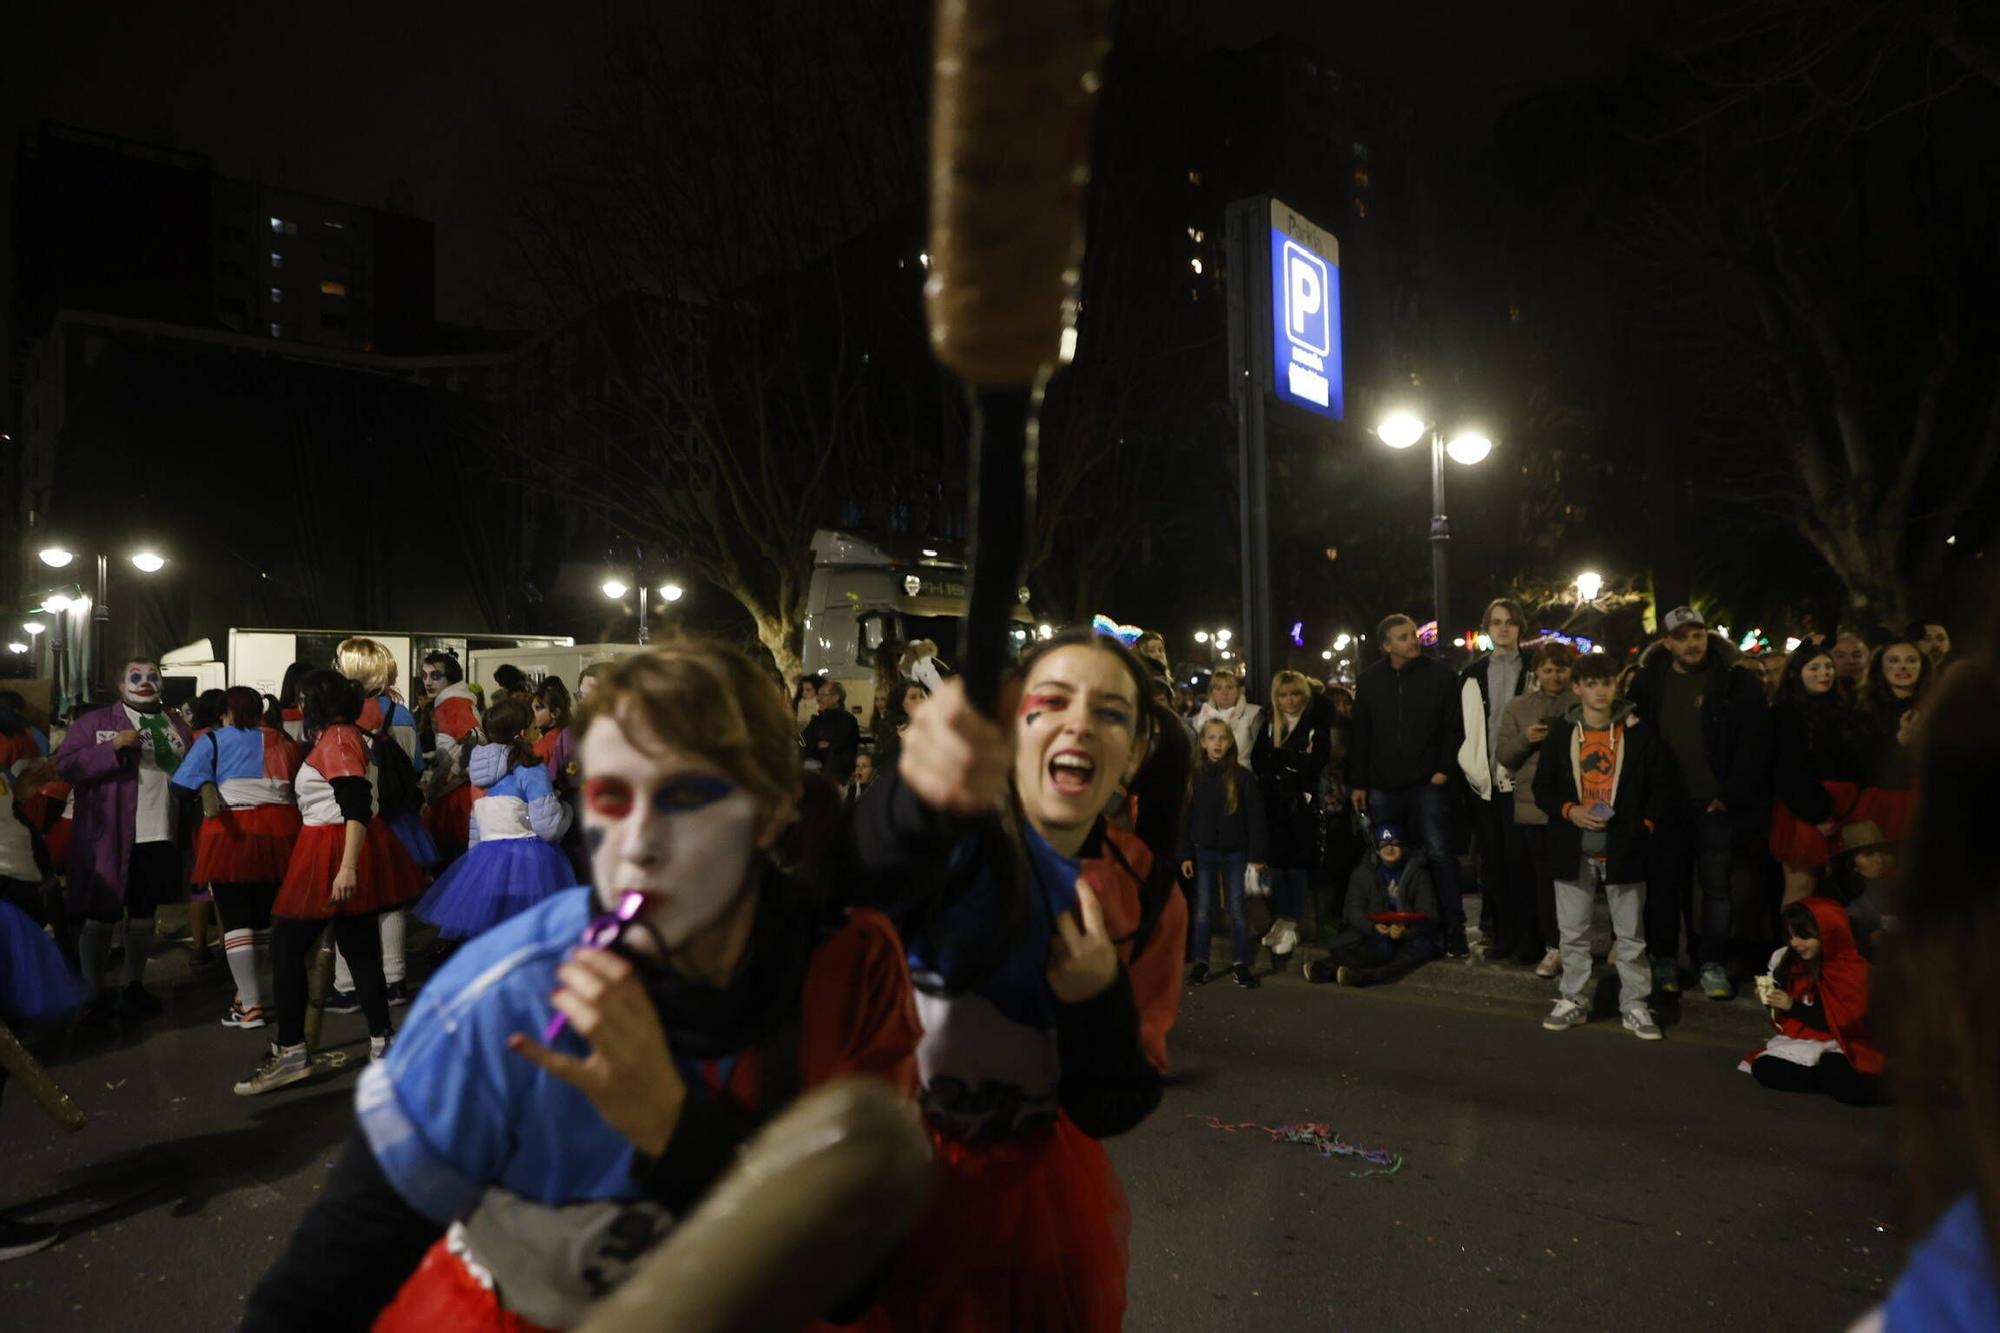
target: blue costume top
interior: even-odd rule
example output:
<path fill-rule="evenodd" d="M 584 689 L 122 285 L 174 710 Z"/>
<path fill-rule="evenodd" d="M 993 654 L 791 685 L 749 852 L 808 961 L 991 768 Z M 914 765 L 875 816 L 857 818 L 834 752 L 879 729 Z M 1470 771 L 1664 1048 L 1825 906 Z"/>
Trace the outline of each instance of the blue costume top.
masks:
<path fill-rule="evenodd" d="M 266 775 L 265 740 L 263 728 L 246 729 L 232 726 L 219 726 L 209 730 L 193 742 L 172 776 L 172 784 L 193 791 L 210 782 L 220 785 L 231 779 L 263 779 Z"/>
<path fill-rule="evenodd" d="M 2000 1328 L 2000 1286 L 1992 1266 L 1977 1195 L 1968 1192 L 1947 1209 L 1928 1236 L 1910 1250 L 1906 1268 L 1883 1307 L 1884 1328 L 1890 1333 L 1971 1333 Z"/>

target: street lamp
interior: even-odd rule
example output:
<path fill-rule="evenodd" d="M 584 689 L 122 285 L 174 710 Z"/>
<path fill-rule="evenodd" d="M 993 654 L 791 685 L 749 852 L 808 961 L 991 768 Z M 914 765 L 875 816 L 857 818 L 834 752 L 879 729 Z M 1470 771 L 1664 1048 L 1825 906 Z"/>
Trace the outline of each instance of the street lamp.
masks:
<path fill-rule="evenodd" d="M 678 583 L 670 581 L 661 586 L 659 591 L 663 600 L 669 603 L 680 601 L 684 594 L 684 588 Z"/>
<path fill-rule="evenodd" d="M 630 585 L 617 576 L 609 577 L 601 586 L 602 593 L 609 599 L 622 602 L 628 593 L 636 590 L 638 618 L 637 642 L 643 646 L 649 643 L 649 603 L 655 590 L 664 603 L 676 603 L 685 596 L 685 588 L 677 582 L 669 580 L 654 588 L 648 584 L 644 571 L 643 553 L 635 552 L 634 580 Z"/>
<path fill-rule="evenodd" d="M 1583 572 L 1576 576 L 1575 583 L 1580 603 L 1593 603 L 1603 588 L 1603 578 L 1595 572 Z"/>
<path fill-rule="evenodd" d="M 75 553 L 59 546 L 51 546 L 42 549 L 39 553 L 40 560 L 46 565 L 52 568 L 65 568 L 75 559 Z"/>
<path fill-rule="evenodd" d="M 1428 435 L 1431 446 L 1432 510 L 1430 526 L 1433 571 L 1433 613 L 1439 629 L 1440 648 L 1446 627 L 1450 624 L 1447 555 L 1449 531 L 1444 494 L 1444 463 L 1447 456 L 1459 465 L 1472 466 L 1487 459 L 1495 445 L 1491 438 L 1476 430 L 1462 430 L 1448 442 L 1435 425 L 1406 410 L 1398 410 L 1381 419 L 1375 433 L 1386 446 L 1400 450 L 1411 448 Z"/>
<path fill-rule="evenodd" d="M 46 626 L 39 622 L 23 622 L 22 629 L 31 637 L 38 636 L 45 631 Z"/>
<path fill-rule="evenodd" d="M 1193 637 L 1195 642 L 1199 644 L 1207 644 L 1210 640 L 1210 634 L 1205 630 L 1197 630 Z"/>
<path fill-rule="evenodd" d="M 164 558 L 153 552 L 147 551 L 134 554 L 129 557 L 130 563 L 142 573 L 155 573 L 160 571 L 164 566 L 166 562 Z"/>

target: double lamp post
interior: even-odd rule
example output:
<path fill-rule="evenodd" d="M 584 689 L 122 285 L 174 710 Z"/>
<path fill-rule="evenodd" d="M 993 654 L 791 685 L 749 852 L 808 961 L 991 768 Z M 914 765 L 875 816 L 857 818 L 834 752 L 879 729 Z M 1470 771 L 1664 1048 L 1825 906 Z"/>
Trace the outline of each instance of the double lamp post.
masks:
<path fill-rule="evenodd" d="M 1432 555 L 1433 606 L 1440 657 L 1446 653 L 1450 624 L 1447 551 L 1450 538 L 1444 491 L 1445 463 L 1447 458 L 1458 464 L 1472 467 L 1488 457 L 1494 446 L 1491 438 L 1476 430 L 1460 431 L 1448 441 L 1436 424 L 1405 410 L 1393 411 L 1378 424 L 1375 434 L 1385 445 L 1398 450 L 1409 449 L 1427 436 L 1431 446 L 1432 509 L 1429 532 Z"/>

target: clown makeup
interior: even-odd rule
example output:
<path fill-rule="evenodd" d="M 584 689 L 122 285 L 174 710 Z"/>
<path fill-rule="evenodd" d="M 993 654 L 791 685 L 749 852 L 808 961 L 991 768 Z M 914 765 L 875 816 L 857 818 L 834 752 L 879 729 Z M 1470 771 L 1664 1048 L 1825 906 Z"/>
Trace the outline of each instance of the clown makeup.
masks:
<path fill-rule="evenodd" d="M 434 697 L 448 684 L 448 677 L 442 668 L 434 664 L 426 664 L 423 669 L 422 678 L 422 687 L 426 697 Z"/>
<path fill-rule="evenodd" d="M 126 664 L 120 683 L 120 695 L 124 702 L 134 709 L 143 712 L 159 711 L 161 697 L 161 678 L 159 669 L 154 663 L 134 661 Z"/>
<path fill-rule="evenodd" d="M 1134 681 L 1118 656 L 1087 645 L 1076 645 L 1052 651 L 1037 661 L 1022 696 L 1015 736 L 1014 784 L 1027 818 L 1058 852 L 1068 856 L 1080 847 L 1114 791 L 1140 756 Z"/>
<path fill-rule="evenodd" d="M 629 893 L 643 894 L 646 902 L 639 914 L 669 951 L 681 949 L 724 918 L 748 888 L 764 816 L 757 800 L 704 760 L 656 736 L 642 735 L 643 749 L 626 734 L 632 724 L 602 716 L 593 722 L 582 741 L 584 829 L 591 850 L 593 878 L 601 901 L 616 902 Z"/>

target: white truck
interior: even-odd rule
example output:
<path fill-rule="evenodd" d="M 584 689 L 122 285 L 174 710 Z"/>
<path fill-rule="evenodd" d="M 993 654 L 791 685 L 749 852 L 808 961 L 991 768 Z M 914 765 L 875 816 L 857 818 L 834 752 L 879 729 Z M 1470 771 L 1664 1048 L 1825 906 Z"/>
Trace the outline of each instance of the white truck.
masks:
<path fill-rule="evenodd" d="M 935 642 L 943 661 L 956 665 L 962 654 L 962 631 L 967 609 L 967 573 L 961 551 L 936 541 L 899 548 L 840 531 L 819 530 L 813 539 L 814 567 L 809 588 L 802 657 L 806 674 L 824 674 L 845 686 L 849 708 L 867 726 L 872 725 L 876 666 L 880 649 L 889 642 L 907 644 L 924 638 Z M 1027 588 L 1022 588 L 1015 607 L 1014 650 L 1018 652 L 1035 632 Z"/>
<path fill-rule="evenodd" d="M 202 639 L 166 654 L 162 662 L 163 695 L 169 704 L 179 704 L 208 689 L 241 684 L 272 695 L 279 693 L 286 670 L 297 660 L 332 668 L 336 646 L 346 637 L 367 637 L 382 643 L 396 658 L 399 674 L 398 689 L 409 700 L 420 695 L 418 677 L 422 656 L 441 649 L 455 650 L 470 679 L 475 679 L 472 656 L 497 651 L 492 666 L 511 659 L 529 670 L 528 655 L 547 652 L 584 653 L 602 650 L 600 657 L 582 657 L 577 666 L 639 649 L 625 645 L 592 645 L 579 650 L 571 637 L 351 629 L 230 629 L 226 658 L 217 657 L 210 639 Z"/>

